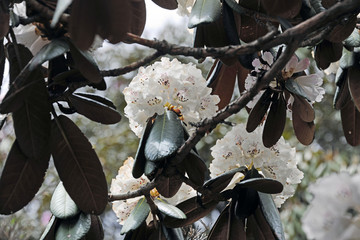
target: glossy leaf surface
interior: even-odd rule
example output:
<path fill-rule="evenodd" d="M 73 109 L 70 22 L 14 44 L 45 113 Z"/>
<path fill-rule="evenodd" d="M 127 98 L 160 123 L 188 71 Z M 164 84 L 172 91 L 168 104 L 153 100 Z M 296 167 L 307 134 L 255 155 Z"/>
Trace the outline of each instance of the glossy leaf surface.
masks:
<path fill-rule="evenodd" d="M 179 219 L 186 219 L 186 215 L 178 208 L 168 203 L 164 200 L 160 198 L 158 198 L 154 200 L 154 202 L 158 208 L 159 210 L 159 211 L 168 216 Z"/>
<path fill-rule="evenodd" d="M 121 234 L 123 234 L 136 229 L 144 222 L 150 212 L 150 207 L 146 201 L 145 197 L 144 197 L 140 199 L 128 218 L 125 221 L 121 231 Z"/>
<path fill-rule="evenodd" d="M 50 210 L 54 216 L 61 219 L 65 219 L 73 217 L 79 213 L 80 211 L 75 203 L 68 194 L 65 189 L 62 183 L 63 182 L 59 182 L 58 186 L 56 187 L 51 199 L 50 204 Z"/>
<path fill-rule="evenodd" d="M 65 220 L 61 220 L 57 229 L 56 232 L 55 236 L 56 240 L 57 240 L 80 239 L 86 235 L 86 234 L 89 230 L 91 226 L 91 218 L 90 214 L 80 213 L 77 217 L 70 219 Z"/>
<path fill-rule="evenodd" d="M 201 24 L 214 22 L 220 17 L 221 11 L 221 5 L 220 1 L 216 0 L 196 0 L 196 1 L 190 13 L 188 26 L 189 28 L 193 28 Z"/>

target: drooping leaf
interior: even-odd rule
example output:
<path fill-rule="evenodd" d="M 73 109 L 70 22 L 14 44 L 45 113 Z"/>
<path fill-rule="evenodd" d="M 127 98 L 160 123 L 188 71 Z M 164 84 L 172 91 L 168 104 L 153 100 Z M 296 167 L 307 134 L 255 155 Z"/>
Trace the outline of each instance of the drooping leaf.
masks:
<path fill-rule="evenodd" d="M 124 238 L 124 240 L 136 240 L 151 239 L 147 236 L 150 235 L 150 231 L 148 231 L 149 227 L 148 229 L 147 225 L 145 220 L 138 228 L 132 231 L 127 232 Z M 155 229 L 153 228 L 150 229 L 152 230 L 151 231 Z M 157 237 L 156 239 L 158 239 Z"/>
<path fill-rule="evenodd" d="M 323 40 L 321 43 L 316 46 L 315 51 L 315 60 L 319 68 L 324 69 L 328 68 L 331 62 L 335 62 L 340 59 L 342 51 L 342 44 L 340 43 L 333 43 L 326 40 Z"/>
<path fill-rule="evenodd" d="M 66 190 L 71 197 L 80 209 L 85 213 L 100 214 L 103 212 L 107 203 L 107 186 L 105 176 L 100 162 L 95 152 L 90 143 L 77 126 L 69 119 L 62 115 L 57 118 L 57 121 L 52 121 L 52 127 L 50 143 L 50 148 L 58 174 Z"/>
<path fill-rule="evenodd" d="M 220 192 L 228 186 L 235 174 L 239 172 L 243 172 L 246 168 L 247 167 L 242 167 L 234 169 L 227 171 L 227 172 L 209 180 L 204 183 L 203 188 L 209 189 L 211 191 L 215 193 Z"/>
<path fill-rule="evenodd" d="M 145 197 L 144 197 L 140 199 L 128 218 L 125 221 L 121 231 L 121 234 L 123 234 L 136 229 L 145 221 L 147 217 L 150 212 L 150 207 L 146 201 Z"/>
<path fill-rule="evenodd" d="M 190 152 L 185 158 L 182 163 L 185 168 L 185 170 L 190 180 L 198 186 L 202 186 L 204 182 L 205 178 L 205 174 L 209 171 L 205 163 L 200 157 L 198 154 L 196 154 L 192 149 Z"/>
<path fill-rule="evenodd" d="M 360 47 L 360 36 L 359 31 L 355 28 L 349 37 L 344 40 L 343 42 L 346 47 Z"/>
<path fill-rule="evenodd" d="M 55 240 L 55 231 L 58 221 L 58 219 L 54 216 L 52 216 L 50 220 L 45 229 L 40 238 L 40 240 Z"/>
<path fill-rule="evenodd" d="M 162 115 L 158 115 L 156 118 L 146 142 L 144 151 L 145 153 L 145 157 L 147 160 L 157 162 L 162 161 L 166 158 L 171 157 L 184 142 L 184 137 L 183 128 L 180 120 L 176 114 L 172 111 L 167 111 Z"/>
<path fill-rule="evenodd" d="M 253 108 L 250 113 L 247 121 L 246 130 L 249 132 L 253 132 L 259 125 L 264 119 L 264 117 L 267 112 L 271 102 L 271 97 L 273 92 L 269 89 L 267 89 L 261 96 L 257 103 L 256 104 Z"/>
<path fill-rule="evenodd" d="M 88 232 L 85 236 L 85 239 L 88 240 L 100 240 L 104 239 L 104 232 L 101 221 L 99 216 L 93 215 L 91 215 L 91 226 Z"/>
<path fill-rule="evenodd" d="M 0 42 L 0 86 L 2 86 L 3 79 L 4 75 L 5 61 L 5 49 L 3 43 L 3 39 L 1 39 Z"/>
<path fill-rule="evenodd" d="M 221 213 L 210 231 L 208 238 L 208 240 L 233 240 L 237 239 L 240 240 L 244 240 L 246 239 L 244 223 L 241 221 L 234 215 L 232 210 L 229 205 L 221 212 Z"/>
<path fill-rule="evenodd" d="M 259 200 L 261 209 L 265 219 L 270 226 L 273 232 L 279 240 L 285 240 L 285 236 L 279 212 L 276 207 L 274 202 L 270 194 L 263 193 L 259 192 Z"/>
<path fill-rule="evenodd" d="M 152 117 L 148 119 L 147 122 L 143 135 L 140 140 L 139 142 L 137 151 L 135 157 L 134 161 L 135 160 L 132 172 L 132 174 L 134 178 L 138 178 L 141 177 L 145 170 L 145 165 L 147 161 L 145 157 L 144 151 L 146 142 L 147 142 L 148 137 L 153 125 L 153 121 L 154 117 Z"/>
<path fill-rule="evenodd" d="M 243 188 L 250 188 L 255 190 L 259 192 L 267 193 L 272 194 L 276 194 L 282 192 L 283 188 L 283 186 L 280 182 L 273 179 L 267 178 L 252 178 L 241 181 L 240 183 L 237 183 L 237 186 L 239 186 Z"/>
<path fill-rule="evenodd" d="M 349 89 L 352 99 L 354 103 L 358 110 L 359 112 L 360 106 L 360 73 L 359 64 L 349 68 L 347 73 L 347 77 Z"/>
<path fill-rule="evenodd" d="M 247 222 L 246 237 L 250 239 L 265 240 L 276 240 L 276 239 L 271 229 L 266 221 L 262 215 L 260 208 L 259 206 L 255 211 L 253 215 L 249 216 L 247 220 Z"/>
<path fill-rule="evenodd" d="M 182 212 L 184 212 L 186 216 L 186 219 L 178 219 L 167 216 L 164 218 L 164 222 L 165 226 L 173 228 L 181 227 L 186 226 L 193 223 L 198 220 L 210 213 L 216 206 L 218 202 L 219 201 L 212 200 L 205 202 L 204 202 L 200 206 L 198 197 L 194 197 L 182 202 L 175 207 L 179 208 Z"/>
<path fill-rule="evenodd" d="M 103 79 L 100 73 L 99 69 L 91 55 L 87 52 L 76 48 L 70 41 L 69 44 L 72 57 L 73 59 L 76 67 L 86 79 L 93 83 L 100 83 Z M 79 1 L 83 1 L 84 0 L 79 0 Z"/>
<path fill-rule="evenodd" d="M 75 203 L 68 194 L 65 189 L 61 181 L 59 183 L 54 192 L 51 199 L 50 204 L 50 210 L 54 216 L 60 219 L 66 219 L 71 218 L 78 214 L 80 211 L 76 204 Z"/>
<path fill-rule="evenodd" d="M 189 18 L 188 28 L 192 28 L 196 27 L 201 24 L 210 23 L 214 22 L 220 17 L 221 11 L 221 5 L 220 1 L 216 0 L 197 0 L 192 8 Z"/>
<path fill-rule="evenodd" d="M 182 180 L 179 179 L 176 175 L 168 176 L 168 177 L 160 175 L 160 176 L 156 178 L 156 183 L 157 183 L 156 187 L 159 193 L 163 196 L 167 198 L 171 198 L 172 197 L 177 193 L 180 188 L 182 184 Z"/>
<path fill-rule="evenodd" d="M 38 162 L 31 160 L 26 156 L 22 152 L 17 141 L 15 141 L 12 146 L 5 163 L 0 180 L 0 214 L 11 214 L 23 208 L 36 194 L 43 182 L 50 157 L 50 154 L 45 152 L 44 154 Z"/>
<path fill-rule="evenodd" d="M 341 67 L 340 67 L 337 72 L 335 80 L 336 80 L 336 84 L 337 86 L 334 98 L 334 108 L 338 110 L 342 109 L 350 100 L 351 102 L 351 97 L 349 89 L 347 77 L 347 73 L 348 69 L 343 70 Z"/>
<path fill-rule="evenodd" d="M 295 94 L 292 96 L 294 97 L 294 101 L 292 107 L 292 111 L 296 111 L 298 112 L 301 119 L 306 122 L 310 122 L 314 121 L 315 117 L 315 112 L 313 108 L 309 102 L 305 99 Z"/>
<path fill-rule="evenodd" d="M 23 103 L 20 108 L 13 112 L 14 130 L 20 147 L 24 154 L 33 160 L 38 161 L 47 150 L 49 146 L 49 141 L 51 124 L 50 109 L 50 104 L 48 98 L 48 94 L 45 83 L 43 79 L 33 79 L 29 81 L 37 82 L 27 91 L 31 91 L 27 97 L 23 99 Z"/>
<path fill-rule="evenodd" d="M 355 54 L 351 51 L 349 51 L 345 48 L 343 48 L 342 53 L 340 60 L 340 68 L 344 69 L 344 70 L 354 65 L 354 58 L 353 54 Z"/>
<path fill-rule="evenodd" d="M 73 94 L 79 96 L 94 100 L 95 101 L 99 102 L 105 105 L 106 105 L 111 108 L 116 109 L 116 107 L 113 102 L 109 99 L 105 97 L 100 96 L 96 94 L 86 93 L 75 93 Z"/>
<path fill-rule="evenodd" d="M 287 19 L 290 19 L 296 17 L 299 13 L 302 5 L 302 1 L 300 0 L 291 1 L 285 0 L 275 0 L 277 1 L 269 0 L 261 0 L 261 4 L 262 6 L 265 10 L 267 14 L 271 16 L 275 16 Z"/>
<path fill-rule="evenodd" d="M 353 146 L 358 146 L 360 143 L 360 113 L 357 109 L 353 101 L 350 101 L 340 110 L 341 114 L 341 118 L 344 135 L 348 143 Z"/>
<path fill-rule="evenodd" d="M 54 58 L 50 60 L 49 59 L 48 76 L 48 89 L 50 96 L 56 96 L 61 94 L 66 90 L 67 86 L 65 79 L 61 82 L 55 82 L 56 76 L 57 76 L 69 71 L 68 65 L 64 55 L 60 55 L 60 56 Z"/>
<path fill-rule="evenodd" d="M 154 202 L 159 210 L 159 211 L 168 216 L 179 219 L 186 219 L 186 215 L 178 208 L 168 203 L 163 199 L 159 198 L 155 198 Z"/>
<path fill-rule="evenodd" d="M 107 105 L 101 103 L 88 98 L 81 96 L 71 95 L 68 97 L 70 104 L 71 102 L 72 107 L 74 107 L 78 113 L 83 115 L 92 120 L 103 124 L 113 124 L 117 123 L 121 120 L 121 116 L 120 113 L 115 110 Z"/>
<path fill-rule="evenodd" d="M 61 39 L 54 39 L 49 43 L 41 48 L 40 50 L 34 57 L 31 61 L 29 66 L 29 70 L 31 71 L 45 62 L 50 60 L 63 54 L 69 51 L 69 46 L 66 40 L 59 38 Z"/>
<path fill-rule="evenodd" d="M 263 143 L 265 147 L 270 147 L 274 145 L 275 145 L 282 135 L 283 131 L 285 127 L 286 119 L 286 103 L 282 93 L 278 98 L 273 100 L 266 120 L 262 136 Z"/>
<path fill-rule="evenodd" d="M 298 112 L 294 111 L 292 113 L 292 119 L 294 131 L 297 138 L 302 144 L 307 145 L 311 144 L 314 138 L 315 128 L 314 122 L 306 122 L 302 120 Z"/>
<path fill-rule="evenodd" d="M 58 0 L 57 3 L 56 7 L 51 23 L 50 27 L 55 27 L 59 20 L 61 16 L 66 10 L 72 2 L 72 0 Z"/>
<path fill-rule="evenodd" d="M 142 33 L 144 29 L 146 20 L 146 8 L 144 0 L 131 0 L 130 2 L 132 10 L 132 15 L 131 28 L 130 32 L 132 33 L 140 36 Z"/>
<path fill-rule="evenodd" d="M 153 2 L 157 4 L 159 6 L 166 9 L 172 10 L 177 8 L 178 6 L 178 4 L 176 0 L 153 0 Z"/>
<path fill-rule="evenodd" d="M 7 34 L 9 27 L 9 14 L 7 13 L 2 12 L 0 8 L 0 39 L 1 39 Z"/>
<path fill-rule="evenodd" d="M 325 38 L 331 42 L 338 43 L 340 43 L 346 39 L 353 31 L 356 25 L 356 15 L 354 15 L 349 17 L 347 22 L 345 24 L 341 23 L 332 28 L 331 32 Z"/>
<path fill-rule="evenodd" d="M 163 224 L 161 224 L 162 235 L 162 239 L 180 240 L 184 240 L 184 236 L 181 228 L 168 228 Z"/>
<path fill-rule="evenodd" d="M 236 197 L 232 199 L 234 206 L 234 210 L 235 214 L 239 219 L 243 220 L 253 214 L 258 206 L 259 202 L 259 198 L 258 193 L 257 191 L 251 188 L 243 188 L 238 185 L 237 185 L 234 190 L 236 193 Z"/>
<path fill-rule="evenodd" d="M 159 167 L 156 163 L 156 162 L 149 161 L 145 160 L 146 161 L 145 164 L 144 173 L 146 177 L 150 180 L 154 179 L 158 169 L 159 169 L 160 165 L 159 163 Z"/>
<path fill-rule="evenodd" d="M 220 101 L 218 104 L 219 109 L 221 109 L 228 105 L 232 97 L 234 89 L 236 76 L 237 72 L 237 67 L 235 64 L 231 66 L 227 66 L 222 63 L 222 62 L 218 60 L 218 61 L 214 63 L 216 65 L 213 72 L 209 74 L 208 79 L 208 87 L 212 88 L 212 93 L 210 94 L 217 95 L 220 97 Z"/>
<path fill-rule="evenodd" d="M 55 236 L 56 240 L 80 239 L 86 235 L 89 230 L 91 226 L 91 216 L 90 214 L 80 213 L 77 217 L 60 221 L 58 228 L 57 228 Z"/>

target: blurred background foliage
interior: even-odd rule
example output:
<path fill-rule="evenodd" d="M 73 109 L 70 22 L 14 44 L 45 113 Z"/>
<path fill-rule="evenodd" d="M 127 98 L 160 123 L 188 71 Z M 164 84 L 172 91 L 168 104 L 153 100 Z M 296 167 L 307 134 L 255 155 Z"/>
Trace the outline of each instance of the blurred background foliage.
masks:
<path fill-rule="evenodd" d="M 286 201 L 280 210 L 286 234 L 288 239 L 307 239 L 301 228 L 301 217 L 312 197 L 306 190 L 307 186 L 321 177 L 337 171 L 347 170 L 353 173 L 358 172 L 359 156 L 359 147 L 352 147 L 346 143 L 341 126 L 340 113 L 333 108 L 332 103 L 335 90 L 334 74 L 324 75 L 324 87 L 326 91 L 325 99 L 320 103 L 315 103 L 316 115 L 316 133 L 314 143 L 306 147 L 298 143 L 292 129 L 291 121 L 287 120 L 286 130 L 283 135 L 291 144 L 297 148 L 297 156 L 299 163 L 299 168 L 303 171 L 305 176 L 294 197 Z M 95 92 L 112 100 L 123 115 L 122 121 L 115 125 L 101 125 L 76 114 L 70 116 L 89 139 L 101 160 L 109 187 L 119 168 L 128 156 L 135 156 L 137 145 L 139 140 L 128 126 L 128 122 L 123 113 L 125 103 L 122 91 L 136 74 L 136 71 L 122 76 L 106 79 L 108 89 L 104 92 Z M 46 176 L 45 182 L 34 200 L 22 210 L 11 216 L 0 216 L 0 240 L 11 239 L 38 239 L 46 225 L 49 218 L 49 203 L 53 191 L 59 181 L 54 167 L 50 166 Z M 115 46 L 105 43 L 102 48 L 98 49 L 93 53 L 101 69 L 110 69 L 127 65 L 152 53 L 154 51 L 135 45 L 119 44 Z M 165 39 L 169 42 L 188 46 L 192 46 L 192 35 L 186 28 L 186 24 L 164 26 L 158 39 Z M 198 143 L 197 147 L 202 158 L 209 164 L 212 158 L 210 149 L 232 126 L 223 123 Z M 115 214 L 111 210 L 111 203 L 102 216 L 105 233 L 105 239 L 120 239 L 120 226 L 117 222 Z M 14 139 L 11 118 L 8 119 L 0 134 L 0 164 L 2 169 L 9 149 Z M 179 60 L 184 63 L 193 62 L 201 69 L 205 78 L 212 64 L 213 59 L 207 59 L 200 63 L 194 59 L 180 56 Z M 229 121 L 235 123 L 246 122 L 247 112 L 243 109 L 238 115 L 230 117 Z M 204 234 L 197 233 L 197 229 L 188 229 L 190 239 L 204 239 Z M 311 49 L 302 49 L 298 52 L 300 57 L 311 57 Z M 211 220 L 209 220 L 206 227 L 202 227 L 200 231 L 210 230 Z M 322 74 L 313 64 L 310 71 Z M 93 88 L 83 88 L 78 91 L 94 92 Z M 233 97 L 239 96 L 238 91 Z"/>

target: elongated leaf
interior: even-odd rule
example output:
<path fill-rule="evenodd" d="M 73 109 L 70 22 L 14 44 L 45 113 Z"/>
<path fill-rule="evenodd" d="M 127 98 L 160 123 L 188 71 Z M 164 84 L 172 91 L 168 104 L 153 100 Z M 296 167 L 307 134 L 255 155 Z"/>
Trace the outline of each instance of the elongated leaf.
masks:
<path fill-rule="evenodd" d="M 88 98 L 101 103 L 105 105 L 106 105 L 111 108 L 116 109 L 116 107 L 113 102 L 109 99 L 105 97 L 100 96 L 96 94 L 84 93 L 75 93 L 73 94 L 79 96 L 83 97 Z"/>
<path fill-rule="evenodd" d="M 237 183 L 237 186 L 240 186 L 244 188 L 250 188 L 256 190 L 256 191 L 265 193 L 274 194 L 282 192 L 283 188 L 283 185 L 278 181 L 272 179 L 266 178 L 251 178 L 242 181 L 239 183 Z"/>
<path fill-rule="evenodd" d="M 216 206 L 218 202 L 219 201 L 211 200 L 207 202 L 203 202 L 200 206 L 198 197 L 193 197 L 181 203 L 176 206 L 178 208 L 183 212 L 184 212 L 187 218 L 185 219 L 178 219 L 167 216 L 164 218 L 164 222 L 165 226 L 173 228 L 181 227 L 186 226 L 193 223 L 198 220 L 210 213 Z"/>
<path fill-rule="evenodd" d="M 221 11 L 221 5 L 220 1 L 216 0 L 196 0 L 196 1 L 191 11 L 189 18 L 188 28 L 193 28 L 201 24 L 214 22 L 220 17 Z"/>
<path fill-rule="evenodd" d="M 132 174 L 134 178 L 138 178 L 142 176 L 145 170 L 145 165 L 147 161 L 145 157 L 144 148 L 145 150 L 145 145 L 147 141 L 148 137 L 153 125 L 153 118 L 149 118 L 147 121 L 147 122 L 143 135 L 140 140 L 138 146 L 137 152 L 135 156 L 135 160 L 132 172 Z"/>
<path fill-rule="evenodd" d="M 183 128 L 180 120 L 176 114 L 172 111 L 167 111 L 162 115 L 158 115 L 156 118 L 146 143 L 144 151 L 147 160 L 156 162 L 161 161 L 173 155 L 177 150 L 184 142 L 184 137 Z"/>
<path fill-rule="evenodd" d="M 29 66 L 29 70 L 32 71 L 37 67 L 44 63 L 44 62 L 48 61 L 65 53 L 69 51 L 69 46 L 66 40 L 62 39 L 53 39 L 50 43 L 41 48 L 40 50 L 34 57 L 31 61 Z"/>
<path fill-rule="evenodd" d="M 94 121 L 104 124 L 113 124 L 117 123 L 121 120 L 121 116 L 120 113 L 115 110 L 107 105 L 101 103 L 88 98 L 82 97 L 83 96 L 70 95 L 68 98 L 71 104 L 76 110 L 79 114 L 81 114 Z"/>
<path fill-rule="evenodd" d="M 322 69 L 326 69 L 330 64 L 332 62 L 334 62 L 340 59 L 342 51 L 342 44 L 340 43 L 333 43 L 326 40 L 323 40 L 321 43 L 316 46 L 315 51 L 315 59 L 318 67 Z"/>
<path fill-rule="evenodd" d="M 100 73 L 99 69 L 91 55 L 89 53 L 76 48 L 71 42 L 69 42 L 70 50 L 76 67 L 86 79 L 93 83 L 99 83 L 103 80 L 100 74 Z M 82 0 L 76 0 L 79 1 L 84 1 Z"/>
<path fill-rule="evenodd" d="M 354 146 L 358 146 L 360 143 L 360 114 L 355 105 L 352 101 L 350 101 L 340 110 L 341 114 L 341 117 L 343 130 L 346 140 L 350 145 Z"/>
<path fill-rule="evenodd" d="M 159 6 L 166 9 L 172 10 L 177 8 L 178 6 L 178 4 L 176 0 L 153 0 L 153 2 L 157 4 Z"/>
<path fill-rule="evenodd" d="M 51 23 L 51 27 L 55 27 L 59 20 L 61 16 L 66 10 L 70 5 L 72 2 L 72 0 L 58 0 L 57 3 L 56 7 Z"/>
<path fill-rule="evenodd" d="M 339 43 L 340 43 L 346 39 L 353 31 L 356 25 L 356 15 L 354 15 L 349 17 L 347 23 L 345 24 L 338 24 L 334 27 L 332 28 L 331 32 L 327 35 L 326 39 L 330 41 L 330 42 Z"/>
<path fill-rule="evenodd" d="M 0 39 L 1 39 L 8 33 L 9 25 L 9 13 L 7 13 L 3 12 L 0 8 Z"/>
<path fill-rule="evenodd" d="M 286 89 L 290 92 L 294 94 L 298 95 L 304 98 L 306 98 L 308 97 L 306 93 L 302 87 L 295 81 L 292 79 L 288 79 L 287 81 L 286 79 L 285 85 Z"/>
<path fill-rule="evenodd" d="M 138 202 L 134 209 L 131 213 L 130 215 L 125 221 L 121 231 L 121 234 L 123 234 L 136 229 L 145 221 L 147 217 L 150 212 L 150 207 L 146 201 L 145 197 L 142 197 Z"/>
<path fill-rule="evenodd" d="M 294 131 L 297 138 L 302 144 L 307 145 L 311 144 L 314 138 L 315 128 L 314 122 L 306 122 L 302 120 L 298 112 L 293 111 L 292 114 L 292 118 Z"/>
<path fill-rule="evenodd" d="M 354 103 L 358 110 L 359 112 L 360 106 L 360 71 L 359 66 L 358 64 L 354 66 L 349 68 L 347 73 L 347 77 L 349 89 L 352 99 Z"/>
<path fill-rule="evenodd" d="M 257 207 L 258 207 L 259 201 L 258 192 L 255 190 L 251 188 L 242 188 L 238 185 L 234 190 L 235 191 L 237 195 L 236 196 L 232 201 L 233 201 L 235 214 L 239 219 L 244 220 L 254 213 Z"/>
<path fill-rule="evenodd" d="M 0 39 L 0 86 L 2 86 L 3 79 L 4 75 L 5 61 L 5 49 L 3 43 L 3 39 Z"/>
<path fill-rule="evenodd" d="M 58 117 L 58 122 L 53 121 L 50 143 L 50 147 L 54 160 L 55 166 L 67 192 L 82 211 L 86 213 L 101 214 L 104 210 L 107 203 L 107 186 L 105 176 L 100 162 L 90 143 L 77 126 L 69 119 L 62 115 Z"/>
<path fill-rule="evenodd" d="M 146 20 L 146 8 L 144 0 L 131 0 L 130 2 L 132 10 L 132 15 L 131 28 L 130 32 L 132 33 L 140 36 L 142 33 L 144 29 Z"/>
<path fill-rule="evenodd" d="M 336 75 L 336 84 L 337 86 L 334 98 L 334 108 L 338 110 L 342 109 L 349 101 L 353 101 L 351 99 L 347 77 L 347 73 L 348 69 L 343 70 L 342 68 L 339 68 Z"/>
<path fill-rule="evenodd" d="M 272 16 L 277 16 L 283 18 L 290 19 L 296 17 L 299 13 L 302 5 L 302 1 L 300 0 L 295 0 L 291 1 L 285 0 L 275 0 L 277 1 L 271 0 L 261 0 L 261 4 L 264 9 L 265 9 L 266 13 Z"/>
<path fill-rule="evenodd" d="M 285 127 L 286 119 L 286 103 L 284 98 L 282 94 L 280 94 L 279 98 L 275 99 L 272 103 L 265 124 L 262 136 L 263 143 L 265 147 L 270 147 L 274 145 L 275 145 L 282 135 L 283 131 Z"/>
<path fill-rule="evenodd" d="M 205 178 L 205 174 L 209 171 L 205 163 L 200 157 L 198 154 L 197 154 L 192 150 L 186 157 L 181 164 L 183 164 L 185 168 L 187 174 L 190 180 L 198 186 L 202 186 L 204 182 Z"/>
<path fill-rule="evenodd" d="M 50 111 L 50 106 L 48 98 L 48 94 L 45 83 L 43 79 L 32 79 L 37 82 L 32 85 L 30 94 L 23 100 L 22 107 L 13 112 L 13 118 L 16 137 L 21 149 L 27 157 L 33 160 L 38 161 L 44 153 L 49 147 L 49 141 L 51 124 Z"/>
<path fill-rule="evenodd" d="M 136 240 L 151 239 L 147 236 L 150 235 L 150 229 L 147 225 L 145 220 L 138 228 L 132 231 L 130 231 L 125 235 L 124 240 Z M 153 229 L 155 228 L 151 228 L 151 231 L 155 230 Z M 156 239 L 158 239 L 157 237 Z"/>
<path fill-rule="evenodd" d="M 264 117 L 267 112 L 271 102 L 272 91 L 268 88 L 262 95 L 250 113 L 247 121 L 246 130 L 249 132 L 253 132 L 259 125 L 264 119 Z"/>
<path fill-rule="evenodd" d="M 342 68 L 344 70 L 354 65 L 354 53 L 351 51 L 349 51 L 345 48 L 343 48 L 342 55 L 340 59 L 340 68 Z"/>
<path fill-rule="evenodd" d="M 50 157 L 50 154 L 45 152 L 38 163 L 25 156 L 20 149 L 18 142 L 16 140 L 12 146 L 5 163 L 0 180 L 0 214 L 11 214 L 23 208 L 35 195 L 39 189 L 44 179 L 44 178 Z"/>
<path fill-rule="evenodd" d="M 57 229 L 56 232 L 55 236 L 56 240 L 57 240 L 80 239 L 86 235 L 89 230 L 91 226 L 91 216 L 90 214 L 80 213 L 80 215 L 74 218 L 65 220 L 61 220 Z"/>
<path fill-rule="evenodd" d="M 145 177 L 146 175 L 149 180 L 155 179 L 154 178 L 160 166 L 158 166 L 155 162 L 144 160 L 146 161 L 144 171 Z"/>
<path fill-rule="evenodd" d="M 205 24 L 203 25 L 199 25 L 196 29 L 195 37 L 194 42 L 194 47 L 201 47 L 205 46 L 212 47 L 219 47 L 228 45 L 229 43 L 224 30 L 222 18 L 219 18 L 218 20 L 212 23 Z"/>
<path fill-rule="evenodd" d="M 310 122 L 314 121 L 315 117 L 315 112 L 313 108 L 309 102 L 305 99 L 295 94 L 293 95 L 294 99 L 293 105 L 292 107 L 292 111 L 296 111 L 298 112 L 301 119 L 306 122 Z"/>
<path fill-rule="evenodd" d="M 76 204 L 75 203 L 68 194 L 65 189 L 61 181 L 59 183 L 54 192 L 51 199 L 50 204 L 50 209 L 53 215 L 56 217 L 61 219 L 65 219 L 73 217 L 79 213 L 80 211 Z"/>
<path fill-rule="evenodd" d="M 186 219 L 186 215 L 178 208 L 168 203 L 163 199 L 159 198 L 156 198 L 154 201 L 159 210 L 159 211 L 168 216 L 179 219 Z"/>
<path fill-rule="evenodd" d="M 351 34 L 348 38 L 343 41 L 345 42 L 343 42 L 345 46 L 350 47 L 360 47 L 360 36 L 359 31 L 355 28 Z"/>
<path fill-rule="evenodd" d="M 40 238 L 40 240 L 55 240 L 55 230 L 57 225 L 58 219 L 54 216 L 52 216 L 50 220 L 45 229 Z"/>
<path fill-rule="evenodd" d="M 166 239 L 177 240 L 184 240 L 184 236 L 181 228 L 168 228 L 163 224 L 161 224 L 162 236 L 163 234 L 162 238 Z"/>
<path fill-rule="evenodd" d="M 93 215 L 91 215 L 91 226 L 88 232 L 85 237 L 86 240 L 100 240 L 104 239 L 104 232 L 101 221 L 99 216 Z"/>
<path fill-rule="evenodd" d="M 279 240 L 285 240 L 285 236 L 280 216 L 278 211 L 272 198 L 269 194 L 259 192 L 259 200 L 261 209 L 265 219 L 270 226 L 273 232 Z"/>
<path fill-rule="evenodd" d="M 203 187 L 208 189 L 213 192 L 220 192 L 228 186 L 235 174 L 239 172 L 243 172 L 246 168 L 247 167 L 241 167 L 239 168 L 233 169 L 223 174 L 209 180 L 203 185 Z"/>
<path fill-rule="evenodd" d="M 156 187 L 159 193 L 163 196 L 167 198 L 171 198 L 172 197 L 177 193 L 180 188 L 182 184 L 182 180 L 181 180 L 175 175 L 170 176 L 168 177 L 160 175 L 157 179 L 156 177 L 156 183 L 157 183 Z"/>
<path fill-rule="evenodd" d="M 210 231 L 209 235 L 208 240 L 234 240 L 232 239 L 244 240 L 246 239 L 245 232 L 245 227 L 243 222 L 241 221 L 234 215 L 232 210 L 229 205 L 221 212 L 221 213 L 214 225 Z"/>

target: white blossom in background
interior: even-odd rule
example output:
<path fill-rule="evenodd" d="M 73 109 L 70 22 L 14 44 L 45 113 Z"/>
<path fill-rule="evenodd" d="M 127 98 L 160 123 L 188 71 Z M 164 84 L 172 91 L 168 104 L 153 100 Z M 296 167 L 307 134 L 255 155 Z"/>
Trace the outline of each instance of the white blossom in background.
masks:
<path fill-rule="evenodd" d="M 306 95 L 308 100 L 312 103 L 321 101 L 325 92 L 324 88 L 320 87 L 323 83 L 322 79 L 319 75 L 315 74 L 306 75 L 297 77 L 294 80 L 301 88 Z M 285 81 L 290 78 L 293 78 L 294 73 L 301 73 L 309 67 L 310 63 L 308 57 L 300 61 L 294 54 L 281 73 L 282 77 Z M 254 72 L 259 73 L 263 71 L 269 70 L 274 61 L 273 55 L 269 52 L 264 52 L 262 56 L 263 61 L 262 62 L 257 58 L 253 60 L 252 64 L 255 69 Z M 248 92 L 252 86 L 256 83 L 257 77 L 249 74 L 245 81 L 245 88 Z M 253 108 L 263 93 L 265 91 L 260 91 L 258 95 L 254 97 L 254 99 L 247 104 L 248 108 Z M 277 82 L 273 81 L 270 83 L 270 87 L 275 87 Z M 288 105 L 291 105 L 293 101 L 293 97 L 288 100 Z"/>
<path fill-rule="evenodd" d="M 342 172 L 342 173 L 329 175 L 320 179 L 314 184 L 310 185 L 308 189 L 314 196 L 314 197 L 309 206 L 302 219 L 302 227 L 304 231 L 309 239 L 323 240 L 334 239 L 340 240 L 359 239 L 360 233 L 360 176 L 359 174 L 351 176 L 346 172 Z"/>
<path fill-rule="evenodd" d="M 130 123 L 130 127 L 138 137 L 141 137 L 148 118 L 153 116 L 156 113 L 160 115 L 165 112 L 165 107 L 169 104 L 180 110 L 183 116 L 185 123 L 193 122 L 197 122 L 214 115 L 218 109 L 217 104 L 220 100 L 218 96 L 214 95 L 210 95 L 211 89 L 206 86 L 206 81 L 203 77 L 200 70 L 195 67 L 192 63 L 186 64 L 182 64 L 176 59 L 171 60 L 165 57 L 152 65 L 145 68 L 141 67 L 137 75 L 133 79 L 127 88 L 123 91 L 127 105 L 124 110 L 125 114 L 129 119 Z M 192 125 L 187 124 L 189 131 Z"/>
<path fill-rule="evenodd" d="M 277 143 L 272 148 L 266 148 L 262 142 L 262 127 L 259 127 L 251 133 L 246 132 L 244 124 L 238 124 L 221 139 L 217 141 L 215 146 L 211 148 L 212 152 L 211 153 L 214 159 L 210 165 L 210 169 L 211 177 L 215 177 L 230 170 L 241 166 L 254 167 L 260 171 L 265 177 L 274 179 L 282 183 L 284 187 L 283 191 L 281 193 L 272 195 L 276 206 L 279 207 L 284 203 L 286 199 L 294 195 L 296 184 L 300 183 L 303 177 L 303 173 L 297 168 L 297 164 L 295 156 L 297 151 L 293 148 L 281 137 Z M 238 176 L 238 181 L 240 181 L 243 176 Z"/>
<path fill-rule="evenodd" d="M 195 0 L 177 0 L 178 4 L 178 8 L 177 13 L 181 16 L 186 16 L 190 15 L 191 10 L 195 2 Z"/>
<path fill-rule="evenodd" d="M 132 170 L 134 163 L 134 158 L 130 157 L 124 161 L 123 166 L 121 166 L 115 179 L 113 179 L 111 185 L 110 189 L 110 193 L 114 195 L 118 194 L 122 194 L 139 189 L 141 187 L 149 182 L 149 181 L 144 175 L 139 178 L 135 179 L 132 175 Z M 115 201 L 113 203 L 113 210 L 118 218 L 118 223 L 123 224 L 126 219 L 127 219 L 139 200 L 143 196 L 138 196 L 140 197 L 130 198 L 125 200 Z M 166 200 L 169 204 L 176 205 L 181 202 L 196 195 L 196 191 L 189 186 L 183 183 L 176 195 L 171 198 L 165 198 L 160 195 L 159 197 Z"/>

